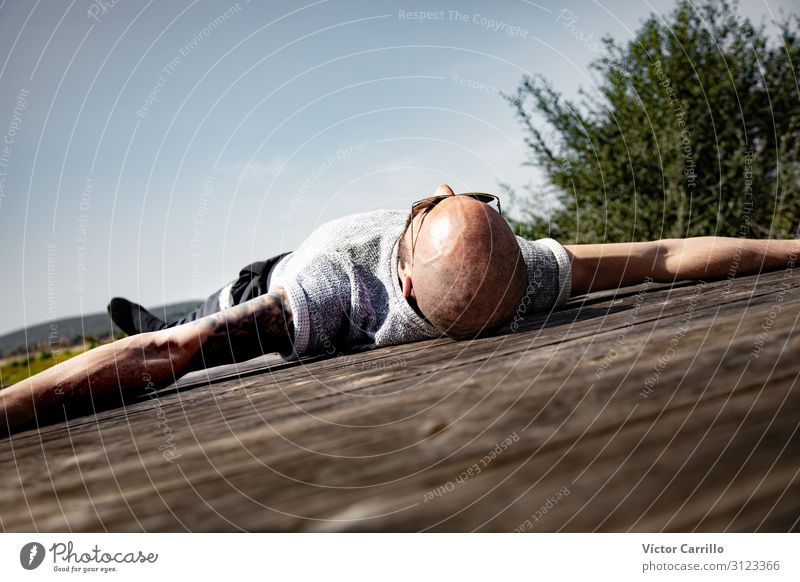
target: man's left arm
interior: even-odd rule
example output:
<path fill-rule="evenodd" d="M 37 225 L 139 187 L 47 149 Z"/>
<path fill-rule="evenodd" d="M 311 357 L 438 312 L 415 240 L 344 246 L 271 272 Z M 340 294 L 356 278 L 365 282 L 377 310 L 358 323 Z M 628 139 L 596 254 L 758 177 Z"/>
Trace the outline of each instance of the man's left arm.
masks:
<path fill-rule="evenodd" d="M 656 282 L 671 283 L 680 280 L 703 279 L 719 279 L 728 276 L 755 274 L 762 271 L 794 265 L 800 252 L 800 240 L 752 240 L 736 238 L 710 236 L 681 239 L 665 239 L 649 242 L 573 245 L 564 245 L 572 262 L 572 285 L 571 296 L 581 295 L 589 292 L 637 284 L 649 278 Z"/>
<path fill-rule="evenodd" d="M 95 348 L 0 391 L 0 435 L 11 433 L 36 423 L 49 422 L 92 412 L 98 403 L 105 407 L 121 404 L 128 395 L 142 392 L 145 387 L 158 388 L 169 384 L 189 371 L 245 360 L 270 352 L 291 352 L 293 337 L 293 317 L 283 290 L 279 288 L 276 292 L 258 297 L 234 307 L 180 326 L 132 336 Z"/>

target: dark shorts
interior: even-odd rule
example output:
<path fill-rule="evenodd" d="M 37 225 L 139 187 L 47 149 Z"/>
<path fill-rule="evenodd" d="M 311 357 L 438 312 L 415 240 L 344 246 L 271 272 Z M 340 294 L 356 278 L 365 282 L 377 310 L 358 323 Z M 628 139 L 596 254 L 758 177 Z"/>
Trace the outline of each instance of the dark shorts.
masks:
<path fill-rule="evenodd" d="M 284 253 L 265 260 L 252 263 L 241 269 L 237 278 L 211 295 L 196 309 L 179 320 L 172 322 L 169 326 L 178 325 L 204 317 L 267 293 L 274 268 L 282 258 L 291 253 Z"/>
<path fill-rule="evenodd" d="M 290 253 L 284 253 L 269 259 L 252 263 L 246 266 L 240 271 L 239 276 L 230 284 L 230 289 L 231 305 L 237 305 L 254 298 L 267 293 L 271 279 L 273 270 L 280 260 Z"/>

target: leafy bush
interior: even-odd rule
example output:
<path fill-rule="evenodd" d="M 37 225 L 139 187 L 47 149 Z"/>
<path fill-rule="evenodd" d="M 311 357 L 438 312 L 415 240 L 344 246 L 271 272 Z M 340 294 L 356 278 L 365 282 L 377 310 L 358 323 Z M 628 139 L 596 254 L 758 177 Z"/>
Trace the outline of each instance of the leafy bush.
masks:
<path fill-rule="evenodd" d="M 733 3 L 712 1 L 702 5 L 682 1 L 668 18 L 650 17 L 626 47 L 604 38 L 604 56 L 591 65 L 599 77 L 595 93 L 582 90 L 579 104 L 564 99 L 543 77 L 524 77 L 515 95 L 506 96 L 526 130 L 531 164 L 542 168 L 550 186 L 543 188 L 526 187 L 526 193 L 511 192 L 523 217 L 513 221 L 519 233 L 531 237 L 553 236 L 567 243 L 615 242 L 706 235 L 754 237 L 791 237 L 800 219 L 800 101 L 795 65 L 800 62 L 799 21 L 796 14 L 780 25 L 780 38 L 770 39 L 762 26 L 754 26 Z"/>

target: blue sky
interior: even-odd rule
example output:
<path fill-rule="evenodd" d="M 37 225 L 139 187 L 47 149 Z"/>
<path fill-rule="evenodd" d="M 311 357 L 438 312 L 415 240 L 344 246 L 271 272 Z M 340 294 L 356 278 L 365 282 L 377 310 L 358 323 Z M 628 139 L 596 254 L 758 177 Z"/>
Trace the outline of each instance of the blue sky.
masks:
<path fill-rule="evenodd" d="M 0 333 L 53 318 L 102 311 L 110 297 L 120 294 L 149 306 L 204 296 L 233 278 L 243 264 L 295 248 L 317 224 L 363 209 L 405 208 L 446 181 L 457 191 L 497 191 L 499 181 L 518 186 L 541 179 L 535 170 L 524 166 L 523 135 L 500 91 L 513 92 L 523 74 L 541 73 L 569 98 L 593 84 L 588 65 L 598 52 L 597 40 L 606 34 L 626 42 L 648 14 L 671 12 L 674 2 L 525 2 L 348 2 L 340 0 L 309 2 L 136 2 L 125 0 L 54 2 L 4 0 L 0 6 L 0 238 L 4 276 L 0 280 Z M 761 0 L 743 4 L 742 13 L 761 21 L 800 11 L 799 0 Z"/>

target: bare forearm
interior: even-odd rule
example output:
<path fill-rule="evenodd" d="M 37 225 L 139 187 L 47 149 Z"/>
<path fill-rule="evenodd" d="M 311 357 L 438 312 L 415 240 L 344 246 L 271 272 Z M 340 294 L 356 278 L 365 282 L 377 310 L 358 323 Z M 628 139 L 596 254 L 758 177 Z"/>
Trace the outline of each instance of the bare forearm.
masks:
<path fill-rule="evenodd" d="M 667 250 L 663 258 L 661 278 L 665 280 L 688 279 L 715 279 L 755 274 L 763 271 L 795 265 L 800 251 L 800 240 L 755 240 L 721 237 L 698 237 L 686 239 L 669 239 L 661 242 L 665 243 Z"/>
<path fill-rule="evenodd" d="M 41 417 L 48 417 L 56 413 L 65 406 L 74 409 L 92 405 L 94 400 L 122 400 L 124 393 L 136 388 L 142 388 L 150 383 L 157 385 L 167 384 L 182 373 L 181 368 L 185 368 L 189 355 L 184 347 L 179 345 L 163 332 L 155 332 L 121 339 L 91 350 L 0 391 L 0 434 L 8 433 Z"/>
<path fill-rule="evenodd" d="M 125 338 L 87 352 L 10 387 L 0 392 L 0 434 L 9 433 L 42 417 L 60 413 L 62 419 L 66 407 L 84 414 L 87 402 L 90 410 L 98 398 L 106 404 L 121 402 L 126 394 L 135 393 L 147 387 L 160 387 L 170 383 L 189 371 L 247 359 L 272 351 L 289 352 L 293 330 L 291 313 L 285 305 L 283 293 L 265 295 L 224 311 L 181 326 Z"/>
<path fill-rule="evenodd" d="M 730 276 L 741 276 L 787 266 L 794 266 L 800 255 L 800 240 L 755 240 L 721 237 L 695 237 L 684 239 L 665 239 L 649 242 L 576 245 L 565 246 L 571 258 L 573 270 L 572 295 L 636 284 L 649 280 L 657 282 L 670 282 L 695 279 L 718 279 Z"/>

